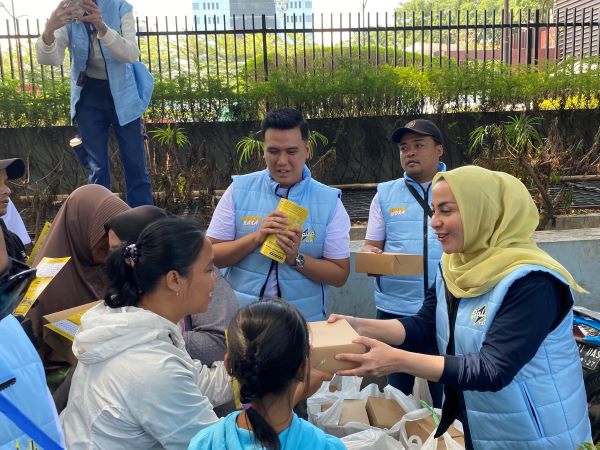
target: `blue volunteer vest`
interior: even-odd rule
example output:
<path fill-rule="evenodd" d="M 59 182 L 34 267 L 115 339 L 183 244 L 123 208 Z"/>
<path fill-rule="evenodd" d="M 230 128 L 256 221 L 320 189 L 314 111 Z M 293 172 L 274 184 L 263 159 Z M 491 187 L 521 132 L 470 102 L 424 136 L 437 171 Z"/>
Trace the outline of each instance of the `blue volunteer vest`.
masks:
<path fill-rule="evenodd" d="M 572 310 L 546 338 L 533 358 L 517 374 L 510 384 L 496 392 L 463 391 L 464 398 L 473 445 L 475 449 L 575 449 L 592 438 L 587 411 L 587 402 L 578 350 L 572 335 Z M 455 355 L 462 355 L 479 352 L 488 330 L 491 325 L 508 289 L 518 279 L 533 271 L 543 271 L 551 274 L 567 285 L 565 280 L 555 272 L 541 266 L 525 265 L 512 272 L 487 293 L 475 298 L 462 299 L 459 303 L 455 328 Z M 449 336 L 449 322 L 443 278 L 438 270 L 436 282 L 437 297 L 436 320 L 436 333 L 440 354 L 446 354 Z"/>
<path fill-rule="evenodd" d="M 144 65 L 138 62 L 134 64 L 124 63 L 115 59 L 105 47 L 103 41 L 99 39 L 102 55 L 105 61 L 108 79 L 118 119 L 120 125 L 125 125 L 141 117 L 148 105 L 151 97 L 153 86 L 153 78 Z M 75 119 L 76 111 L 76 105 L 80 98 L 82 88 L 76 84 L 79 73 L 85 70 L 89 51 L 89 40 L 87 31 L 83 23 L 66 25 L 69 38 L 69 49 L 71 61 L 71 119 Z M 121 30 L 121 18 L 132 11 L 132 6 L 124 0 L 97 0 L 104 21 L 107 26 L 117 31 Z"/>
<path fill-rule="evenodd" d="M 410 183 L 431 205 L 431 185 L 425 194 L 422 187 L 409 176 L 379 184 L 377 189 L 380 206 L 386 226 L 386 238 L 384 248 L 384 252 L 392 252 L 424 255 L 425 238 L 423 230 L 424 226 L 424 216 L 423 209 L 413 196 L 405 184 Z M 380 276 L 375 279 L 375 302 L 377 309 L 392 314 L 405 316 L 417 314 L 424 300 L 425 296 L 423 275 L 415 276 Z M 430 224 L 430 218 L 427 216 L 427 244 L 428 280 L 427 287 L 433 283 L 436 271 L 442 252 L 441 246 Z M 438 166 L 438 171 L 446 171 L 446 166 L 441 161 Z"/>
<path fill-rule="evenodd" d="M 13 377 L 17 381 L 11 386 L 0 391 L 0 449 L 14 449 L 19 448 L 23 450 L 33 448 L 33 440 L 22 428 L 31 430 L 38 429 L 56 444 L 53 448 L 62 445 L 63 441 L 62 432 L 50 393 L 47 386 L 43 365 L 37 352 L 27 337 L 18 321 L 12 315 L 0 320 L 0 379 L 3 383 Z M 34 425 L 29 424 L 23 425 L 28 420 Z M 35 442 L 39 447 L 43 442 Z"/>
<path fill-rule="evenodd" d="M 312 281 L 287 264 L 279 264 L 259 253 L 260 246 L 234 266 L 226 269 L 225 276 L 235 291 L 242 306 L 255 301 L 262 295 L 272 264 L 275 268 L 281 297 L 295 306 L 303 315 L 307 321 L 323 320 L 326 315 L 328 286 Z M 309 169 L 305 166 L 303 172 L 303 179 L 289 189 L 287 198 L 309 210 L 309 214 L 304 224 L 300 252 L 315 258 L 322 258 L 327 224 L 331 221 L 340 195 L 340 191 L 322 184 L 312 178 Z M 233 177 L 232 192 L 235 214 L 236 240 L 257 230 L 265 216 L 275 210 L 280 199 L 276 194 L 279 184 L 271 178 L 267 169 L 254 173 Z"/>

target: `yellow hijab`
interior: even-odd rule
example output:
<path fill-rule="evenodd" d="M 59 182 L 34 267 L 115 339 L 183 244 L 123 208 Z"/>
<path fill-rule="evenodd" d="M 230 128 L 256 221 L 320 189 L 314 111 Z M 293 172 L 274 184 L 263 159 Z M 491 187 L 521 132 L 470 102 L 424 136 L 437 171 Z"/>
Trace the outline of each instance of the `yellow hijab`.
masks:
<path fill-rule="evenodd" d="M 442 179 L 446 181 L 456 199 L 462 222 L 464 238 L 464 248 L 462 253 L 443 254 L 442 258 L 444 279 L 450 292 L 457 298 L 476 297 L 489 291 L 505 277 L 522 265 L 539 265 L 555 271 L 564 277 L 572 288 L 580 292 L 586 292 L 563 266 L 535 244 L 532 237 L 539 221 L 539 214 L 531 196 L 521 181 L 507 173 L 497 172 L 474 166 L 465 166 L 446 172 L 440 172 L 433 178 L 433 185 Z"/>

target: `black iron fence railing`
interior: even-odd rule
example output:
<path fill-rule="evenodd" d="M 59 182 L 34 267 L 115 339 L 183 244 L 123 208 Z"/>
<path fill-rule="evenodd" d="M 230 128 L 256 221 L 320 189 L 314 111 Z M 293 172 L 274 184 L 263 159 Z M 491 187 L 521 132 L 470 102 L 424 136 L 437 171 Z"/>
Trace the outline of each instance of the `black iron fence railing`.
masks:
<path fill-rule="evenodd" d="M 471 61 L 498 61 L 507 64 L 536 64 L 561 60 L 567 57 L 586 57 L 600 54 L 600 8 L 573 8 L 558 10 L 511 10 L 507 16 L 503 11 L 457 11 L 417 12 L 388 15 L 332 14 L 326 17 L 286 15 L 281 18 L 263 15 L 235 17 L 151 18 L 137 18 L 137 38 L 141 53 L 140 57 L 157 79 L 218 77 L 241 92 L 249 82 L 267 80 L 275 72 L 281 70 L 299 72 L 333 71 L 346 61 L 377 65 L 405 66 L 409 65 L 422 67 L 461 64 Z M 35 57 L 35 43 L 44 26 L 40 20 L 21 19 L 0 24 L 0 79 L 18 80 L 19 89 L 31 91 L 35 95 L 43 90 L 53 89 L 58 80 L 64 82 L 69 72 L 68 56 L 61 67 L 40 66 Z"/>

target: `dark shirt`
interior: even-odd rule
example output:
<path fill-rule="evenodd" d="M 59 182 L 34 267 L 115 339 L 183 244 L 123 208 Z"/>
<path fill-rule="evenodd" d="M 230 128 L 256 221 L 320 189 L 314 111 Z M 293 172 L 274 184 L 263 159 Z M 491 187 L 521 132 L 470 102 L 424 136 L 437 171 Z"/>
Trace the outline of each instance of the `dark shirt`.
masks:
<path fill-rule="evenodd" d="M 27 256 L 25 251 L 25 247 L 18 235 L 7 229 L 6 225 L 2 219 L 0 219 L 0 227 L 3 233 L 6 246 L 6 250 L 9 257 L 16 260 L 21 262 L 25 262 Z"/>
<path fill-rule="evenodd" d="M 561 322 L 573 305 L 573 301 L 568 287 L 548 273 L 538 271 L 530 273 L 514 282 L 506 293 L 504 300 L 486 334 L 480 352 L 471 354 L 455 356 L 449 355 L 444 356 L 445 360 L 444 370 L 440 382 L 460 390 L 497 391 L 508 385 L 523 366 L 531 360 L 548 334 Z M 406 330 L 406 339 L 403 347 L 411 348 L 435 345 L 435 313 L 437 301 L 434 284 L 428 291 L 426 298 L 420 311 L 414 316 L 400 319 Z M 445 354 L 445 348 L 440 353 Z"/>
<path fill-rule="evenodd" d="M 18 236 L 14 233 L 8 230 L 3 220 L 0 218 L 0 225 L 4 238 L 7 254 L 9 258 L 8 264 L 4 269 L 0 268 L 0 279 L 15 274 L 27 267 L 20 263 L 25 263 L 26 259 L 26 254 L 24 245 Z M 19 262 L 13 264 L 13 260 Z"/>

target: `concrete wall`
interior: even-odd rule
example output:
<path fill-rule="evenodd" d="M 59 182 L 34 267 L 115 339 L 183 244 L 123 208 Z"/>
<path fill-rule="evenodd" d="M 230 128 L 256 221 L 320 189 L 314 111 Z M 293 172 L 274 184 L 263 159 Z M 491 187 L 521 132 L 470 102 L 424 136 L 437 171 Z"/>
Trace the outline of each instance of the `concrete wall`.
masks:
<path fill-rule="evenodd" d="M 313 162 L 327 150 L 335 148 L 336 154 L 335 163 L 323 164 L 313 168 L 317 179 L 328 184 L 364 183 L 385 181 L 399 177 L 402 172 L 399 162 L 397 146 L 390 142 L 391 133 L 396 127 L 416 118 L 412 116 L 383 116 L 379 117 L 365 117 L 318 119 L 309 120 L 310 128 L 327 136 L 330 141 L 326 148 L 318 147 Z M 66 194 L 85 182 L 86 176 L 68 145 L 69 140 L 77 133 L 74 127 L 24 128 L 15 129 L 0 129 L 0 154 L 3 158 L 20 157 L 28 161 L 30 172 L 28 183 L 40 188 L 50 185 L 53 191 L 60 194 Z M 197 167 L 192 167 L 201 176 L 209 178 L 208 183 L 218 189 L 225 189 L 228 185 L 232 174 L 249 172 L 264 167 L 263 160 L 258 159 L 239 167 L 236 145 L 242 137 L 252 135 L 261 128 L 258 122 L 181 123 L 190 140 L 190 144 L 178 152 L 183 159 L 195 154 L 202 156 Z M 450 169 L 471 162 L 467 152 L 470 132 L 478 126 L 499 123 L 508 119 L 514 112 L 492 112 L 480 113 L 467 112 L 426 116 L 439 125 L 445 140 L 445 150 L 442 158 Z M 561 135 L 568 135 L 573 142 L 581 142 L 581 149 L 589 149 L 600 124 L 600 109 L 590 110 L 541 111 L 532 114 L 543 118 L 540 128 L 542 135 L 547 136 L 550 123 L 557 121 Z M 116 171 L 113 181 L 113 190 L 118 190 L 123 177 L 119 172 L 120 163 L 114 136 L 110 141 L 113 167 Z M 154 140 L 150 140 L 150 154 L 152 159 L 164 151 Z M 155 189 L 159 184 L 162 167 L 158 167 L 155 174 L 151 169 Z M 148 131 L 165 125 L 147 124 Z"/>
<path fill-rule="evenodd" d="M 579 284 L 589 291 L 589 294 L 577 294 L 575 303 L 586 307 L 590 309 L 600 311 L 600 228 L 536 232 L 535 239 L 539 246 L 567 268 Z M 333 288 L 328 311 L 364 317 L 375 317 L 375 310 L 373 295 L 373 279 L 362 273 L 354 273 L 354 266 L 355 252 L 359 250 L 362 245 L 362 241 L 351 241 L 351 272 L 347 283 L 341 288 Z"/>

